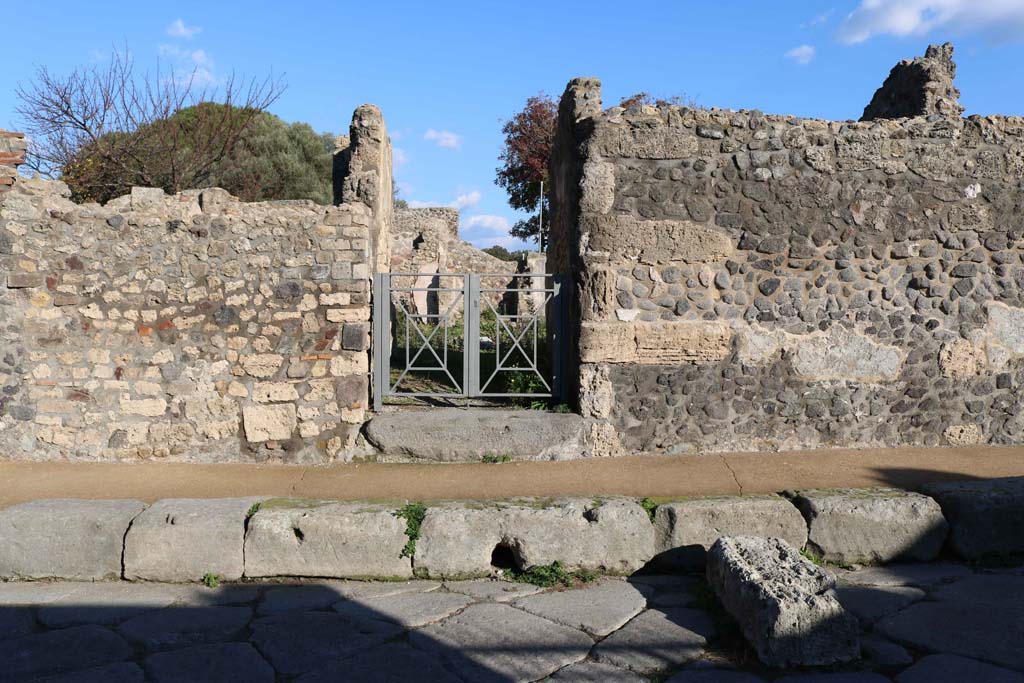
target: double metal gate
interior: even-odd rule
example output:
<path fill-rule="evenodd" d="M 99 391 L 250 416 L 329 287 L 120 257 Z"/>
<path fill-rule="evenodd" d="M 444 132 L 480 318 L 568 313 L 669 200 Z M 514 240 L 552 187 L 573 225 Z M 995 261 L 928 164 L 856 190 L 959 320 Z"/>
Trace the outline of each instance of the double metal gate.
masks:
<path fill-rule="evenodd" d="M 526 399 L 555 402 L 562 397 L 567 306 L 566 280 L 563 276 L 540 273 L 493 274 L 441 273 L 381 273 L 374 276 L 373 307 L 374 408 L 379 411 L 387 398 L 432 399 Z"/>

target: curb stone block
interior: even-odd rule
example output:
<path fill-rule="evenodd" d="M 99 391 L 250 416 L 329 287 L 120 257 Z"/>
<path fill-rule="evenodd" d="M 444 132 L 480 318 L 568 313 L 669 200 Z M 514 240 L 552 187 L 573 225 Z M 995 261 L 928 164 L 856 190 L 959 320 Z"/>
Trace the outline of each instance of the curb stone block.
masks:
<path fill-rule="evenodd" d="M 786 499 L 772 495 L 700 499 L 663 503 L 657 507 L 655 522 L 658 538 L 658 554 L 655 559 L 658 566 L 683 571 L 704 571 L 707 551 L 720 536 L 741 534 L 762 537 L 779 537 L 797 548 L 802 548 L 807 540 L 807 526 L 799 511 Z"/>
<path fill-rule="evenodd" d="M 51 578 L 88 581 L 120 578 L 122 570 L 122 552 L 125 533 L 134 518 L 147 507 L 144 502 L 133 500 L 99 500 L 56 499 L 33 501 L 12 506 L 0 511 L 0 579 L 40 579 Z"/>
<path fill-rule="evenodd" d="M 929 561 L 938 557 L 949 527 L 937 502 L 924 495 L 892 489 L 800 491 L 794 501 L 807 521 L 809 544 L 824 560 L 846 564 L 891 562 L 896 560 Z"/>
<path fill-rule="evenodd" d="M 948 545 L 959 556 L 969 560 L 1012 555 L 1024 553 L 1024 477 L 1007 477 L 1003 478 L 965 482 L 928 484 L 922 487 L 922 491 L 937 501 L 950 525 Z"/>
<path fill-rule="evenodd" d="M 763 664 L 775 667 L 828 665 L 857 659 L 860 653 L 858 620 L 844 609 L 834 596 L 835 577 L 800 556 L 798 551 L 780 538 L 765 539 L 749 536 L 727 536 L 717 540 L 708 553 L 707 580 L 726 609 L 738 622 L 744 635 L 754 648 Z"/>
<path fill-rule="evenodd" d="M 209 572 L 227 581 L 241 579 L 244 567 L 243 548 L 247 512 L 259 498 L 238 498 L 234 499 L 168 499 L 157 501 L 133 521 L 124 541 L 124 575 L 126 579 L 171 582 L 198 582 Z"/>
<path fill-rule="evenodd" d="M 294 502 L 282 507 L 264 506 L 250 519 L 245 541 L 245 576 L 251 577 L 294 576 L 337 578 L 411 578 L 413 574 L 411 560 L 401 555 L 407 541 L 405 520 L 395 515 L 395 508 L 380 505 L 328 503 L 324 504 Z"/>
<path fill-rule="evenodd" d="M 492 555 L 499 547 L 510 553 L 519 569 L 560 561 L 569 569 L 582 568 L 617 573 L 631 573 L 641 568 L 653 557 L 655 550 L 655 530 L 646 513 L 636 502 L 629 500 L 608 500 L 597 506 L 589 499 L 563 499 L 555 501 L 518 501 L 514 503 L 454 504 L 428 508 L 422 525 L 415 558 L 416 571 L 432 578 L 473 578 L 493 573 Z"/>

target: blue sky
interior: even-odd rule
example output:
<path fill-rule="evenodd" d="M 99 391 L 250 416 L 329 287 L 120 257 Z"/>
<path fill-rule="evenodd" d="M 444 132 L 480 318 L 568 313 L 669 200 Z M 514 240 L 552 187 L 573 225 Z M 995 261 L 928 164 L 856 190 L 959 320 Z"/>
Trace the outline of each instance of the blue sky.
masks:
<path fill-rule="evenodd" d="M 115 45 L 127 44 L 140 65 L 154 64 L 158 56 L 180 69 L 197 69 L 214 84 L 233 71 L 245 75 L 283 74 L 289 88 L 270 110 L 288 121 L 306 121 L 319 131 L 345 132 L 354 107 L 368 101 L 380 105 L 392 135 L 402 196 L 410 202 L 457 205 L 462 210 L 462 236 L 481 246 L 499 243 L 515 247 L 505 230 L 518 218 L 493 180 L 501 143 L 500 124 L 540 90 L 557 97 L 573 76 L 596 76 L 603 81 L 605 107 L 641 89 L 657 96 L 688 95 L 703 105 L 837 119 L 856 118 L 896 61 L 921 54 L 929 42 L 955 41 L 959 85 L 968 114 L 1024 114 L 1024 0 L 851 0 L 828 2 L 650 0 L 646 2 L 489 2 L 263 2 L 89 3 L 55 1 L 20 5 L 6 10 L 14 45 L 0 72 L 0 127 L 17 130 L 15 85 L 31 78 L 36 63 L 62 73 L 105 57 Z"/>

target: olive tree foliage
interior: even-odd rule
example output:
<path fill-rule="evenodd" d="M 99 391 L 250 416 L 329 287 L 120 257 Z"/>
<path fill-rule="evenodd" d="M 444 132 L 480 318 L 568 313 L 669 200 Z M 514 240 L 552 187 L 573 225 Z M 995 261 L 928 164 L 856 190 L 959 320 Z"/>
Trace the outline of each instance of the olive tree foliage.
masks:
<path fill-rule="evenodd" d="M 170 193 L 206 185 L 217 164 L 230 155 L 253 123 L 281 94 L 285 87 L 280 78 L 238 79 L 232 76 L 213 87 L 200 84 L 196 72 L 183 76 L 172 71 L 137 74 L 130 51 L 115 50 L 106 64 L 80 68 L 63 77 L 39 66 L 33 80 L 17 87 L 18 111 L 30 141 L 27 166 L 45 176 L 78 180 L 78 198 L 103 201 L 135 185 L 161 187 Z"/>

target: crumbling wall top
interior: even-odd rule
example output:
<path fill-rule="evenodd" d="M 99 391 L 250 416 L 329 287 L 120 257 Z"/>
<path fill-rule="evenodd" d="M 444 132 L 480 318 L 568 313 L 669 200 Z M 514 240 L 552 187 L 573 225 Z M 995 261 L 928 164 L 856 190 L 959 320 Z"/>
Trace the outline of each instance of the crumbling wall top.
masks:
<path fill-rule="evenodd" d="M 865 109 L 861 120 L 887 119 L 937 115 L 945 117 L 956 118 L 963 114 L 964 108 L 959 102 L 960 91 L 954 86 L 956 66 L 952 59 L 954 48 L 950 42 L 942 45 L 930 45 L 923 57 L 900 61 L 891 71 L 884 83 L 875 93 L 870 103 Z"/>

